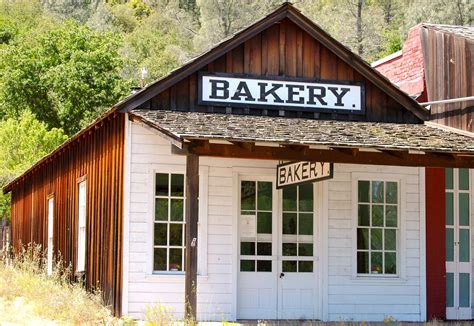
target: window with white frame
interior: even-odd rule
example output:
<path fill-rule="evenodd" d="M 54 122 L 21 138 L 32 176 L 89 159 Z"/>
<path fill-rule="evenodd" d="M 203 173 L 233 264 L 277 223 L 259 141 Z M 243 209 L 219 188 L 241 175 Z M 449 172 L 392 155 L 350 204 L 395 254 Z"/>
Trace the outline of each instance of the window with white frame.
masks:
<path fill-rule="evenodd" d="M 47 210 L 48 222 L 48 232 L 47 253 L 47 269 L 48 275 L 52 275 L 53 259 L 53 242 L 54 210 L 54 196 L 53 198 L 52 196 L 48 198 L 47 206 L 48 212 Z"/>
<path fill-rule="evenodd" d="M 163 272 L 167 271 L 174 272 L 180 272 L 184 271 L 185 247 L 185 231 L 184 208 L 185 195 L 184 178 L 184 174 L 162 173 L 155 173 L 154 228 L 153 251 L 153 272 Z"/>
<path fill-rule="evenodd" d="M 86 198 L 87 184 L 86 180 L 84 180 L 79 182 L 78 187 L 78 217 L 77 240 L 77 263 L 76 272 L 83 272 L 85 269 L 85 262 L 86 240 Z"/>
<path fill-rule="evenodd" d="M 358 180 L 357 221 L 357 274 L 372 274 L 395 275 L 398 273 L 397 255 L 399 232 L 399 213 L 400 215 L 399 183 L 394 181 Z"/>

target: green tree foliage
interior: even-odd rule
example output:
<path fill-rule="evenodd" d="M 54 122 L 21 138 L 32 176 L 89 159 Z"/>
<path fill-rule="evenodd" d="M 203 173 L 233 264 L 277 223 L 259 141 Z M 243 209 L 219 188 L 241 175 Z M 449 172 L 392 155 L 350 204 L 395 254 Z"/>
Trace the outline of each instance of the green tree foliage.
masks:
<path fill-rule="evenodd" d="M 37 120 L 31 112 L 24 110 L 18 118 L 9 118 L 0 122 L 0 189 L 25 170 L 32 164 L 52 150 L 68 138 L 61 129 L 54 128 L 49 129 L 47 125 Z M 9 196 L 5 196 L 0 190 L 0 219 L 9 217 Z"/>
<path fill-rule="evenodd" d="M 1 109 L 7 116 L 14 117 L 19 115 L 22 110 L 29 109 L 38 119 L 47 123 L 50 128 L 62 128 L 70 136 L 116 102 L 127 93 L 127 83 L 122 80 L 119 73 L 123 66 L 123 60 L 119 55 L 120 39 L 110 33 L 94 31 L 76 21 L 68 20 L 44 32 L 29 35 L 16 43 L 0 52 L 0 101 Z"/>

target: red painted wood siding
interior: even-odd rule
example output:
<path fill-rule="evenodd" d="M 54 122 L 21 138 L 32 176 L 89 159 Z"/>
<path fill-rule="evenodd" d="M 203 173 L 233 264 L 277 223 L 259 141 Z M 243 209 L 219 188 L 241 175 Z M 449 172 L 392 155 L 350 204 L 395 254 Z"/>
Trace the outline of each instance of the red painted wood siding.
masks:
<path fill-rule="evenodd" d="M 119 315 L 121 311 L 122 275 L 122 244 L 123 198 L 124 134 L 124 114 L 114 113 L 53 157 L 13 186 L 11 213 L 12 243 L 15 249 L 19 249 L 21 243 L 34 243 L 47 247 L 47 199 L 50 194 L 54 194 L 54 249 L 56 255 L 58 250 L 66 264 L 71 263 L 74 272 L 76 267 L 78 210 L 78 178 L 85 176 L 87 180 L 87 206 L 85 283 L 88 290 L 98 285 L 102 292 L 106 303 L 112 306 L 115 314 Z"/>
<path fill-rule="evenodd" d="M 445 239 L 445 172 L 444 168 L 426 168 L 426 260 L 426 276 L 427 298 L 427 316 L 428 320 L 435 319 L 445 319 L 446 315 L 446 286 Z"/>

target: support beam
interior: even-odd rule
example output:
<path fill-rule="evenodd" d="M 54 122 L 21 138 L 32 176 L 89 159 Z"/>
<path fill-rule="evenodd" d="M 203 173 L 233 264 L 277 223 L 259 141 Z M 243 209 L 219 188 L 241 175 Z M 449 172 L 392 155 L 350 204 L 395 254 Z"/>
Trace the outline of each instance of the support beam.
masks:
<path fill-rule="evenodd" d="M 185 317 L 196 321 L 197 311 L 196 312 L 197 305 L 196 297 L 197 289 L 197 248 L 198 244 L 197 239 L 198 215 L 199 174 L 199 156 L 194 154 L 188 154 L 186 158 L 186 189 L 185 212 L 186 232 L 185 237 L 186 243 L 185 266 Z"/>
<path fill-rule="evenodd" d="M 426 152 L 422 154 L 399 153 L 402 155 L 397 155 L 380 152 L 351 151 L 343 152 L 339 150 L 334 150 L 314 149 L 308 148 L 304 151 L 290 147 L 271 147 L 259 146 L 257 150 L 252 151 L 235 145 L 213 144 L 206 146 L 190 143 L 184 145 L 183 150 L 172 149 L 173 153 L 178 154 L 195 154 L 201 156 L 250 159 L 276 160 L 291 161 L 296 160 L 319 161 L 336 163 L 357 164 L 382 165 L 405 166 L 443 167 L 464 168 L 474 168 L 474 155 L 465 156 L 454 153 L 445 155 L 441 154 Z"/>

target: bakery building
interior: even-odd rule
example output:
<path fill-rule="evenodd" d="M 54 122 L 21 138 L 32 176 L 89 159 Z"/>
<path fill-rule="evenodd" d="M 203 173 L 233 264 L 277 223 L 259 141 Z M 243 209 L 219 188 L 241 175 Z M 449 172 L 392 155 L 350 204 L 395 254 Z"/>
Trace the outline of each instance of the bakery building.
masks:
<path fill-rule="evenodd" d="M 427 296 L 444 276 L 445 257 L 439 254 L 439 237 L 445 235 L 444 212 L 445 187 L 439 171 L 453 167 L 453 198 L 459 198 L 454 218 L 471 220 L 472 179 L 469 168 L 474 167 L 474 138 L 427 122 L 431 113 L 287 3 L 267 16 L 122 101 L 5 187 L 4 191 L 12 193 L 12 240 L 16 249 L 21 243 L 36 242 L 48 249 L 50 264 L 59 252 L 90 289 L 98 283 L 115 313 L 142 319 L 147 305 L 159 304 L 171 308 L 178 318 L 186 314 L 202 320 L 316 319 L 326 321 L 353 320 L 380 321 L 387 317 L 405 321 L 422 321 L 441 316 L 445 311 L 445 297 Z"/>

